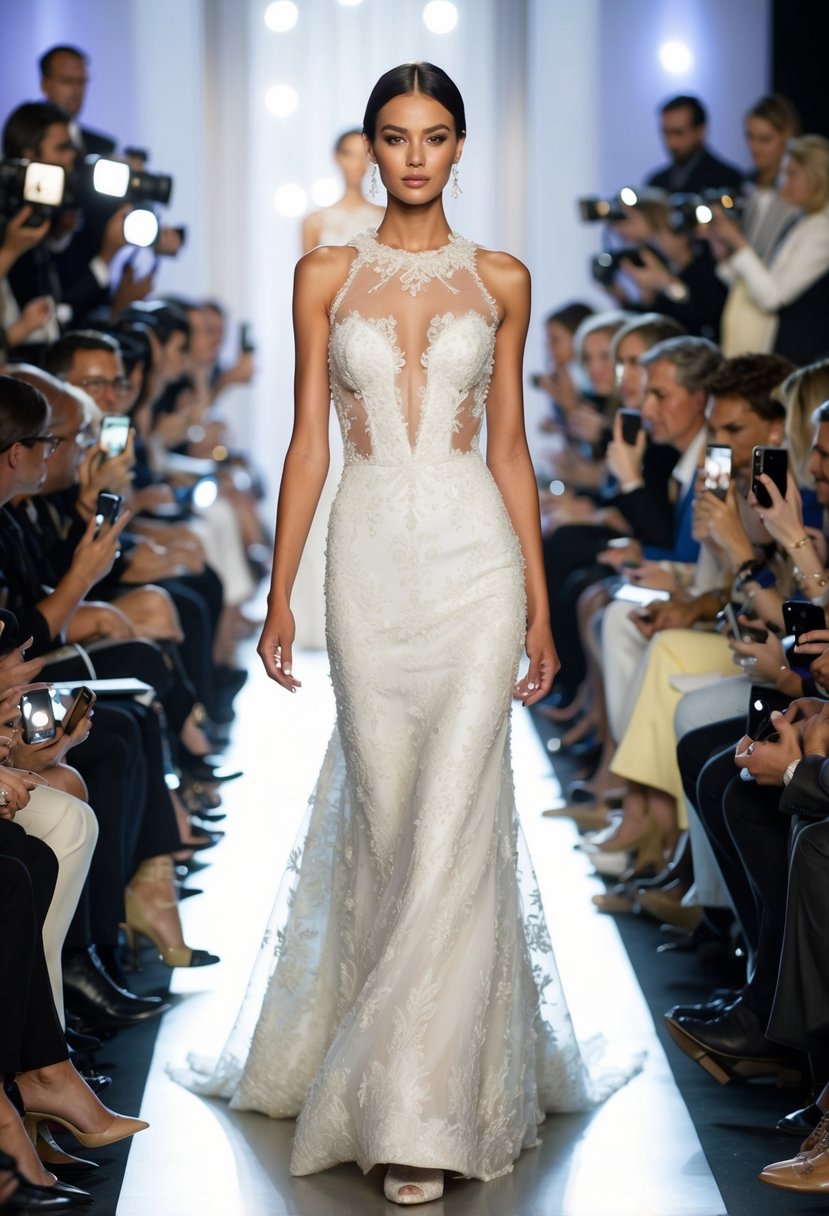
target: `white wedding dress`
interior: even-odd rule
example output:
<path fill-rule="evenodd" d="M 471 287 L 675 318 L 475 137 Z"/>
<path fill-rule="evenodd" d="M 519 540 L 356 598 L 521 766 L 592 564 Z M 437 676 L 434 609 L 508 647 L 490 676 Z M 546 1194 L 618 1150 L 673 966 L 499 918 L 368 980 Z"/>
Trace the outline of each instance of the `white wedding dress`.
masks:
<path fill-rule="evenodd" d="M 330 384 L 344 439 L 345 469 L 329 523 L 326 586 L 328 643 L 338 716 L 304 830 L 291 862 L 239 1021 L 217 1066 L 191 1059 L 191 1072 L 172 1074 L 198 1092 L 227 1096 L 233 1107 L 298 1118 L 290 1171 L 301 1176 L 353 1160 L 365 1171 L 382 1162 L 441 1168 L 486 1181 L 508 1172 L 522 1149 L 535 1144 L 544 1112 L 582 1110 L 604 1097 L 634 1070 L 591 1076 L 576 1042 L 554 963 L 535 879 L 516 815 L 509 752 L 509 714 L 525 629 L 524 560 L 503 501 L 479 450 L 479 440 L 498 326 L 497 308 L 477 273 L 475 244 L 455 235 L 441 250 L 411 253 L 384 246 L 371 231 L 354 239 L 354 264 L 331 309 Z"/>

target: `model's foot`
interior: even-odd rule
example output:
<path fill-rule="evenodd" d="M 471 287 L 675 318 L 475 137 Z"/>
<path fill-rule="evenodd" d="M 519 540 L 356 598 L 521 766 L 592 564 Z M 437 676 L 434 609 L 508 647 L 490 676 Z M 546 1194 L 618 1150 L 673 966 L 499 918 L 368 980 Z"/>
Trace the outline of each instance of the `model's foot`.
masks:
<path fill-rule="evenodd" d="M 390 1165 L 387 1170 L 384 1183 L 384 1194 L 387 1199 L 401 1205 L 409 1205 L 426 1203 L 442 1198 L 444 1183 L 444 1174 L 442 1170 L 433 1170 L 401 1165 Z"/>

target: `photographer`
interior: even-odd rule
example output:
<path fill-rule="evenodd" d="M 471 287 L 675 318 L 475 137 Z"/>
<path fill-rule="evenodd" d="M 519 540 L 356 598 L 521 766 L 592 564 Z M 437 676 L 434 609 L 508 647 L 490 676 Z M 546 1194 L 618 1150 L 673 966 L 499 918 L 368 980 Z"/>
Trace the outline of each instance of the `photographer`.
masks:
<path fill-rule="evenodd" d="M 743 175 L 739 169 L 714 155 L 705 145 L 707 133 L 707 112 L 698 98 L 688 95 L 681 95 L 667 100 L 660 109 L 661 133 L 666 150 L 671 158 L 671 164 L 652 173 L 646 180 L 647 185 L 671 192 L 699 192 L 706 189 L 739 188 Z"/>
<path fill-rule="evenodd" d="M 829 324 L 829 141 L 818 135 L 805 135 L 791 143 L 779 194 L 800 213 L 779 242 L 766 266 L 740 226 L 720 208 L 714 208 L 710 239 L 713 251 L 719 258 L 718 274 L 731 288 L 724 316 L 722 346 L 729 356 L 750 352 L 777 352 L 801 366 L 825 354 Z"/>
<path fill-rule="evenodd" d="M 29 341 L 36 341 L 38 333 L 46 334 L 54 319 L 54 302 L 49 295 L 32 298 L 20 309 L 8 282 L 8 273 L 22 255 L 36 248 L 47 236 L 50 225 L 49 219 L 43 219 L 35 224 L 31 223 L 34 209 L 27 203 L 4 223 L 0 245 L 0 329 L 3 339 L 0 344 L 10 350 Z"/>
<path fill-rule="evenodd" d="M 109 157 L 115 152 L 116 142 L 111 136 L 80 126 L 79 116 L 84 104 L 89 77 L 89 58 L 84 51 L 70 45 L 56 45 L 44 53 L 39 60 L 41 90 L 48 101 L 59 107 L 68 115 L 70 133 L 74 143 L 80 154 L 95 154 Z"/>

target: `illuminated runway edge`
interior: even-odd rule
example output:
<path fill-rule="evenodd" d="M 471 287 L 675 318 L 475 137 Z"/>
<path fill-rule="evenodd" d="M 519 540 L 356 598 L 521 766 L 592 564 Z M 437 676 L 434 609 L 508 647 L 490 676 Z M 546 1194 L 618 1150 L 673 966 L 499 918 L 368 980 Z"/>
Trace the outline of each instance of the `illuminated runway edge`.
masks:
<path fill-rule="evenodd" d="M 117 1216 L 368 1216 L 401 1210 L 383 1199 L 380 1171 L 365 1177 L 351 1164 L 307 1178 L 291 1179 L 288 1170 L 293 1123 L 230 1111 L 223 1102 L 195 1097 L 166 1077 L 165 1065 L 183 1062 L 189 1051 L 217 1054 L 237 1011 L 283 869 L 320 764 L 334 715 L 325 655 L 297 654 L 294 667 L 304 686 L 295 697 L 280 692 L 268 682 L 250 648 L 251 679 L 238 700 L 239 713 L 228 761 L 245 769 L 246 777 L 225 787 L 227 836 L 211 854 L 213 866 L 197 876 L 205 896 L 186 902 L 182 912 L 187 940 L 222 956 L 218 967 L 175 972 L 172 988 L 178 1003 L 163 1019 L 141 1111 L 152 1127 L 134 1139 Z M 518 706 L 513 718 L 513 757 L 519 808 L 535 866 L 565 992 L 581 1040 L 601 1032 L 620 1056 L 647 1051 L 644 1071 L 591 1115 L 550 1117 L 543 1127 L 541 1146 L 522 1155 L 511 1175 L 490 1183 L 449 1181 L 443 1200 L 423 1208 L 432 1216 L 720 1216 L 726 1211 L 682 1098 L 678 1092 L 614 922 L 593 910 L 589 895 L 602 888 L 573 846 L 577 833 L 570 823 L 544 820 L 540 813 L 560 793 L 528 714 Z"/>

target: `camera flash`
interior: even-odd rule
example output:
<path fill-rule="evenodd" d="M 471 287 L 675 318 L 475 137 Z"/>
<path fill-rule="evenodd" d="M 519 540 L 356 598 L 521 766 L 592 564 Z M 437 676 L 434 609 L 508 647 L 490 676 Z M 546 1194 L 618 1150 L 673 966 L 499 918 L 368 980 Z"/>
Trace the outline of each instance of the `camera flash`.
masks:
<path fill-rule="evenodd" d="M 95 162 L 93 169 L 93 185 L 96 192 L 120 198 L 125 197 L 129 184 L 131 171 L 129 165 L 122 162 L 101 158 Z"/>
<path fill-rule="evenodd" d="M 158 235 L 159 227 L 158 221 L 153 212 L 143 208 L 139 208 L 132 211 L 124 218 L 124 238 L 129 244 L 141 247 L 147 247 L 153 244 Z"/>

